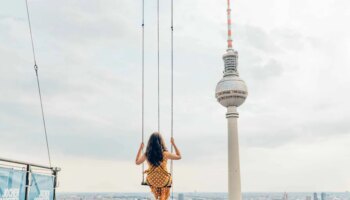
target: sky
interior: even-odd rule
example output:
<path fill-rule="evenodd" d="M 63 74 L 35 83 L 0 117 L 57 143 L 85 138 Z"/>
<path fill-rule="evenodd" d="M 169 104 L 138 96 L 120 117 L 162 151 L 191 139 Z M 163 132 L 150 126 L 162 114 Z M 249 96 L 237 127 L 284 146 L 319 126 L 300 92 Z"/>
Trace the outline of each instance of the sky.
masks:
<path fill-rule="evenodd" d="M 239 108 L 239 133 L 242 186 L 242 192 L 284 192 L 345 191 L 350 189 L 350 106 L 350 78 L 350 29 L 347 24 L 350 16 L 350 2 L 343 0 L 232 0 L 233 46 L 239 53 L 239 75 L 247 83 L 249 95 L 245 103 Z M 141 186 L 141 168 L 133 163 L 141 139 L 141 1 L 131 0 L 60 0 L 28 0 L 30 10 L 53 165 L 63 168 L 59 178 L 61 192 L 145 192 L 149 189 Z M 222 78 L 223 64 L 222 57 L 226 48 L 226 0 L 176 0 L 174 7 L 174 133 L 176 142 L 183 155 L 183 160 L 174 162 L 174 191 L 189 192 L 227 192 L 227 136 L 225 110 L 215 99 L 215 85 Z M 32 56 L 24 0 L 0 1 L 0 157 L 22 160 L 44 164 L 48 163 Z M 147 1 L 145 8 L 145 130 L 146 138 L 157 129 L 157 90 L 156 1 Z M 160 6 L 160 67 L 161 131 L 169 147 L 170 135 L 170 0 L 163 0 Z"/>

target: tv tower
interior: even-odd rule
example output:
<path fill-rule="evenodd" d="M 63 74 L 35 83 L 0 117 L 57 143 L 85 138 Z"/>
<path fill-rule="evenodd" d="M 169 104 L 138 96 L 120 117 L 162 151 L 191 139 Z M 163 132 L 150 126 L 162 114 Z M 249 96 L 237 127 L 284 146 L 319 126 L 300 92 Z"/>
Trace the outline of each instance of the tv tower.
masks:
<path fill-rule="evenodd" d="M 239 150 L 238 131 L 237 124 L 237 120 L 239 116 L 236 108 L 242 105 L 247 97 L 248 93 L 247 87 L 244 81 L 240 78 L 237 70 L 238 60 L 238 52 L 233 49 L 232 41 L 231 20 L 231 15 L 230 0 L 227 0 L 227 7 L 228 41 L 227 39 L 228 47 L 226 52 L 223 56 L 224 64 L 224 68 L 223 77 L 218 83 L 216 87 L 215 95 L 217 99 L 220 104 L 227 108 L 226 117 L 228 121 L 228 200 L 242 200 L 241 189 L 240 167 Z"/>

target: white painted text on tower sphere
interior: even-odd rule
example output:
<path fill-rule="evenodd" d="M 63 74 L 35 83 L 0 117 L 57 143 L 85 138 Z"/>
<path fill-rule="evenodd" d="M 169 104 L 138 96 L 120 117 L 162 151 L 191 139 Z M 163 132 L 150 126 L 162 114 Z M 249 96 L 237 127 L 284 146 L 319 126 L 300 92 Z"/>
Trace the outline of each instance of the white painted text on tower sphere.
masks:
<path fill-rule="evenodd" d="M 216 97 L 219 103 L 225 107 L 234 106 L 238 107 L 239 106 L 243 104 L 248 94 L 247 86 L 246 85 L 244 81 L 237 76 L 232 75 L 230 76 L 226 76 L 221 79 L 218 83 L 216 87 Z"/>

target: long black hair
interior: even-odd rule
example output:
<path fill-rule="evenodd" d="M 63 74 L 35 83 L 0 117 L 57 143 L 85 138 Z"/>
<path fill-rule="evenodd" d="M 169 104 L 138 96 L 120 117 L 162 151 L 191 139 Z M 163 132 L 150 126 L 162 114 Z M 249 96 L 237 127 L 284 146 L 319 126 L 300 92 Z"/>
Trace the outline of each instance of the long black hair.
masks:
<path fill-rule="evenodd" d="M 163 152 L 166 151 L 167 151 L 164 141 L 161 135 L 157 131 L 150 136 L 147 146 L 145 155 L 150 164 L 155 165 L 153 166 L 158 166 L 162 163 L 163 159 Z"/>

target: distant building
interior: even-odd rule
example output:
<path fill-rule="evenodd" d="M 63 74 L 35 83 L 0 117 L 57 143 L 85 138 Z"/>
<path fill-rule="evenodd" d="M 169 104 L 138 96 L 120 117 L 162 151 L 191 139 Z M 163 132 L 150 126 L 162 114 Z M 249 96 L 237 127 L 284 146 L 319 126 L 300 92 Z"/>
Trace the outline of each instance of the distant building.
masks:
<path fill-rule="evenodd" d="M 317 193 L 314 193 L 314 200 L 318 200 L 318 198 Z"/>
<path fill-rule="evenodd" d="M 311 196 L 306 196 L 306 200 L 311 200 Z"/>
<path fill-rule="evenodd" d="M 179 193 L 178 198 L 178 200 L 184 200 L 184 194 L 183 193 Z"/>
<path fill-rule="evenodd" d="M 321 200 L 326 200 L 326 195 L 327 197 L 326 193 L 322 192 L 321 195 Z"/>

